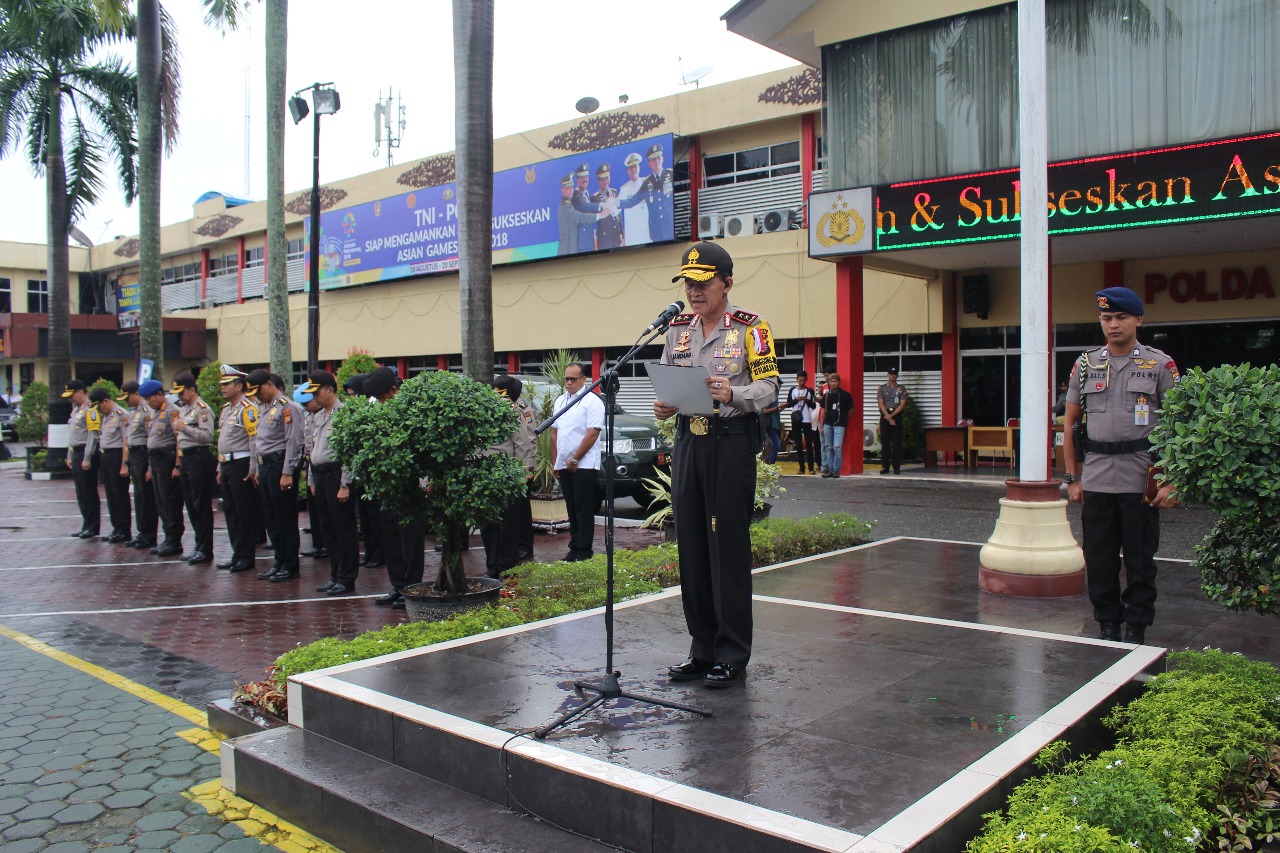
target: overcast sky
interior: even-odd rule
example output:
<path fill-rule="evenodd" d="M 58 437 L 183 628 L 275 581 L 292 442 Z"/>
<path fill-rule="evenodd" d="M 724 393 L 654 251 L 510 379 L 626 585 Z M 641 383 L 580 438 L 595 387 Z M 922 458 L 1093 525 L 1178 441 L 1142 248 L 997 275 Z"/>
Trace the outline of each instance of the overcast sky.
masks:
<path fill-rule="evenodd" d="M 712 85 L 796 64 L 793 60 L 728 32 L 720 18 L 734 0 L 644 0 L 634 3 L 569 0 L 496 0 L 494 135 L 505 136 L 573 118 L 578 98 L 595 96 L 605 110 L 618 104 L 618 95 L 628 94 L 631 105 L 682 90 L 681 75 L 711 66 L 701 84 Z M 341 96 L 341 112 L 321 119 L 321 183 L 386 167 L 386 146 L 374 157 L 374 105 L 389 90 L 400 96 L 406 109 L 402 146 L 392 153 L 397 165 L 453 149 L 454 90 L 451 7 L 449 0 L 347 0 L 295 0 L 290 4 L 288 91 L 317 82 L 333 81 Z M 262 6 L 249 0 L 250 18 L 226 37 L 204 27 L 198 0 L 166 0 L 165 5 L 177 22 L 183 74 L 180 138 L 175 151 L 163 163 L 161 217 L 165 225 L 191 218 L 194 200 L 208 189 L 253 199 L 265 198 L 264 43 Z M 24 145 L 0 161 L 0 240 L 45 242 L 45 185 L 27 165 Z M 105 198 L 83 216 L 77 225 L 95 243 L 138 232 L 137 208 L 126 206 L 114 180 Z M 285 183 L 287 194 L 307 190 L 311 180 L 311 117 L 296 127 L 287 119 Z"/>

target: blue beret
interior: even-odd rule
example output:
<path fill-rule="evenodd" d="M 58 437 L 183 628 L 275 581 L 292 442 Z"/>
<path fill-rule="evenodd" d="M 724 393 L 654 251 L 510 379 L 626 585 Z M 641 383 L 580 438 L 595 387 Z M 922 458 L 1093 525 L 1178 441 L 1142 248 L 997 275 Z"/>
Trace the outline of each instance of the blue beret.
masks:
<path fill-rule="evenodd" d="M 1122 312 L 1137 316 L 1144 316 L 1144 306 L 1142 301 L 1136 293 L 1124 287 L 1110 287 L 1096 292 L 1099 311 Z"/>
<path fill-rule="evenodd" d="M 158 380 L 152 379 L 139 384 L 138 393 L 145 398 L 164 391 L 164 384 Z"/>
<path fill-rule="evenodd" d="M 304 404 L 311 401 L 314 397 L 314 393 L 309 393 L 304 390 L 307 387 L 304 385 L 300 385 L 294 388 L 293 397 L 294 401 L 300 404 Z"/>

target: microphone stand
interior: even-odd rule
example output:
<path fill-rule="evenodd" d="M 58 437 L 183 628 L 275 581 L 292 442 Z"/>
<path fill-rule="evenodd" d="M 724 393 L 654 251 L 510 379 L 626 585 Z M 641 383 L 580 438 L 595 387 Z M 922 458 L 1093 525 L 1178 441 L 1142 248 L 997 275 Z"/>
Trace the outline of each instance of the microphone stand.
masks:
<path fill-rule="evenodd" d="M 613 443 L 616 397 L 620 383 L 617 370 L 632 360 L 639 351 L 668 330 L 670 323 L 668 319 L 646 337 L 642 335 L 635 345 L 607 370 L 587 389 L 571 399 L 567 405 L 537 428 L 538 435 L 550 428 L 560 417 L 597 388 L 603 388 L 605 411 L 605 494 L 606 514 L 605 549 L 607 561 L 605 617 L 606 639 L 606 668 L 599 683 L 575 681 L 574 688 L 581 695 L 585 690 L 595 694 L 574 710 L 567 712 L 533 733 L 536 738 L 545 739 L 550 733 L 608 701 L 622 698 L 708 717 L 713 711 L 623 691 L 618 680 L 622 674 L 614 669 L 614 612 L 615 566 L 614 525 L 615 517 L 614 496 L 615 464 Z"/>

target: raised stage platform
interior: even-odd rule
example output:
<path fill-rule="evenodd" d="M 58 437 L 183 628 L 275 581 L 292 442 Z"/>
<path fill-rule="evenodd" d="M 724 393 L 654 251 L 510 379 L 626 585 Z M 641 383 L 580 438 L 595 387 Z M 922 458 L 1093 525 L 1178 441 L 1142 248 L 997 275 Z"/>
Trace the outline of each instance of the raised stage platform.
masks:
<path fill-rule="evenodd" d="M 346 850 L 534 851 L 620 848 L 637 851 L 956 851 L 978 827 L 981 813 L 996 809 L 1042 747 L 1063 735 L 1094 746 L 1101 712 L 1135 694 L 1144 673 L 1158 671 L 1164 651 L 1072 636 L 1090 617 L 1084 597 L 1055 602 L 1003 598 L 977 592 L 977 546 L 898 539 L 762 570 L 755 578 L 756 644 L 744 684 L 719 692 L 666 680 L 665 667 L 684 658 L 687 648 L 678 590 L 622 604 L 616 610 L 615 665 L 625 690 L 714 710 L 708 719 L 623 699 L 610 702 L 539 742 L 527 734 L 580 703 L 573 681 L 597 681 L 604 666 L 604 617 L 596 611 L 308 674 L 290 681 L 290 727 L 223 743 L 224 785 Z M 939 572 L 939 547 L 953 566 L 972 556 L 972 573 Z"/>

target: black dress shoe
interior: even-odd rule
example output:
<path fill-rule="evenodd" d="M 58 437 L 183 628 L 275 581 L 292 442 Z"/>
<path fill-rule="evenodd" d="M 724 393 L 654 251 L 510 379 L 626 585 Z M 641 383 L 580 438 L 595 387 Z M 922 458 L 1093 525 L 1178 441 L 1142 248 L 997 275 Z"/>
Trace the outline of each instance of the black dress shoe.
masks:
<path fill-rule="evenodd" d="M 274 572 L 268 579 L 271 583 L 278 583 L 298 579 L 300 576 L 299 572 L 282 569 Z"/>
<path fill-rule="evenodd" d="M 319 593 L 326 593 L 336 585 L 333 581 L 329 581 L 329 582 L 323 585 L 315 587 L 315 591 Z"/>
<path fill-rule="evenodd" d="M 378 557 L 367 559 L 361 564 L 366 567 L 373 568 L 379 567 L 384 565 L 383 559 Z"/>
<path fill-rule="evenodd" d="M 231 573 L 238 573 L 250 571 L 254 569 L 253 563 L 246 561 L 233 564 L 228 571 Z"/>
<path fill-rule="evenodd" d="M 152 553 L 162 557 L 177 555 L 182 553 L 182 547 L 178 544 L 163 544 L 152 549 Z"/>
<path fill-rule="evenodd" d="M 256 573 L 255 578 L 263 580 L 267 580 L 279 570 L 277 566 L 272 566 L 261 572 Z"/>
<path fill-rule="evenodd" d="M 1124 637 L 1123 642 L 1141 645 L 1145 644 L 1145 626 L 1137 623 L 1126 623 L 1124 631 Z"/>
<path fill-rule="evenodd" d="M 388 605 L 393 604 L 402 598 L 401 592 L 397 589 L 392 589 L 387 593 L 374 599 L 374 603 L 378 605 Z"/>
<path fill-rule="evenodd" d="M 339 596 L 353 594 L 355 590 L 354 586 L 340 583 L 336 583 L 328 589 L 326 594 L 330 596 Z"/>
<path fill-rule="evenodd" d="M 677 681 L 688 681 L 703 678 L 711 668 L 711 663 L 690 656 L 680 664 L 670 667 L 667 672 L 670 679 Z"/>
<path fill-rule="evenodd" d="M 78 538 L 83 539 L 90 539 L 99 536 L 99 531 L 85 530 L 78 534 Z"/>
<path fill-rule="evenodd" d="M 405 599 L 401 598 L 392 604 L 393 609 L 401 610 L 405 610 L 407 606 Z"/>
<path fill-rule="evenodd" d="M 87 531 L 86 527 L 81 529 L 71 534 L 70 533 L 71 538 L 82 538 Z"/>
<path fill-rule="evenodd" d="M 1099 639 L 1118 642 L 1121 641 L 1121 622 L 1099 622 L 1100 628 Z"/>
<path fill-rule="evenodd" d="M 326 549 L 316 549 L 308 553 L 305 555 L 318 559 L 324 559 L 330 557 L 330 552 Z"/>
<path fill-rule="evenodd" d="M 208 563 L 212 562 L 214 558 L 211 554 L 201 551 L 195 551 L 189 556 L 185 558 L 186 563 L 194 565 Z"/>
<path fill-rule="evenodd" d="M 120 544 L 129 542 L 131 539 L 127 534 L 117 533 L 106 537 L 106 541 L 112 544 Z"/>
<path fill-rule="evenodd" d="M 235 560 L 227 560 L 229 561 L 220 562 L 215 565 L 218 570 L 228 570 L 232 568 L 235 564 Z"/>
<path fill-rule="evenodd" d="M 718 662 L 707 672 L 703 680 L 705 686 L 711 688 L 724 688 L 730 686 L 742 678 L 743 668 Z"/>

